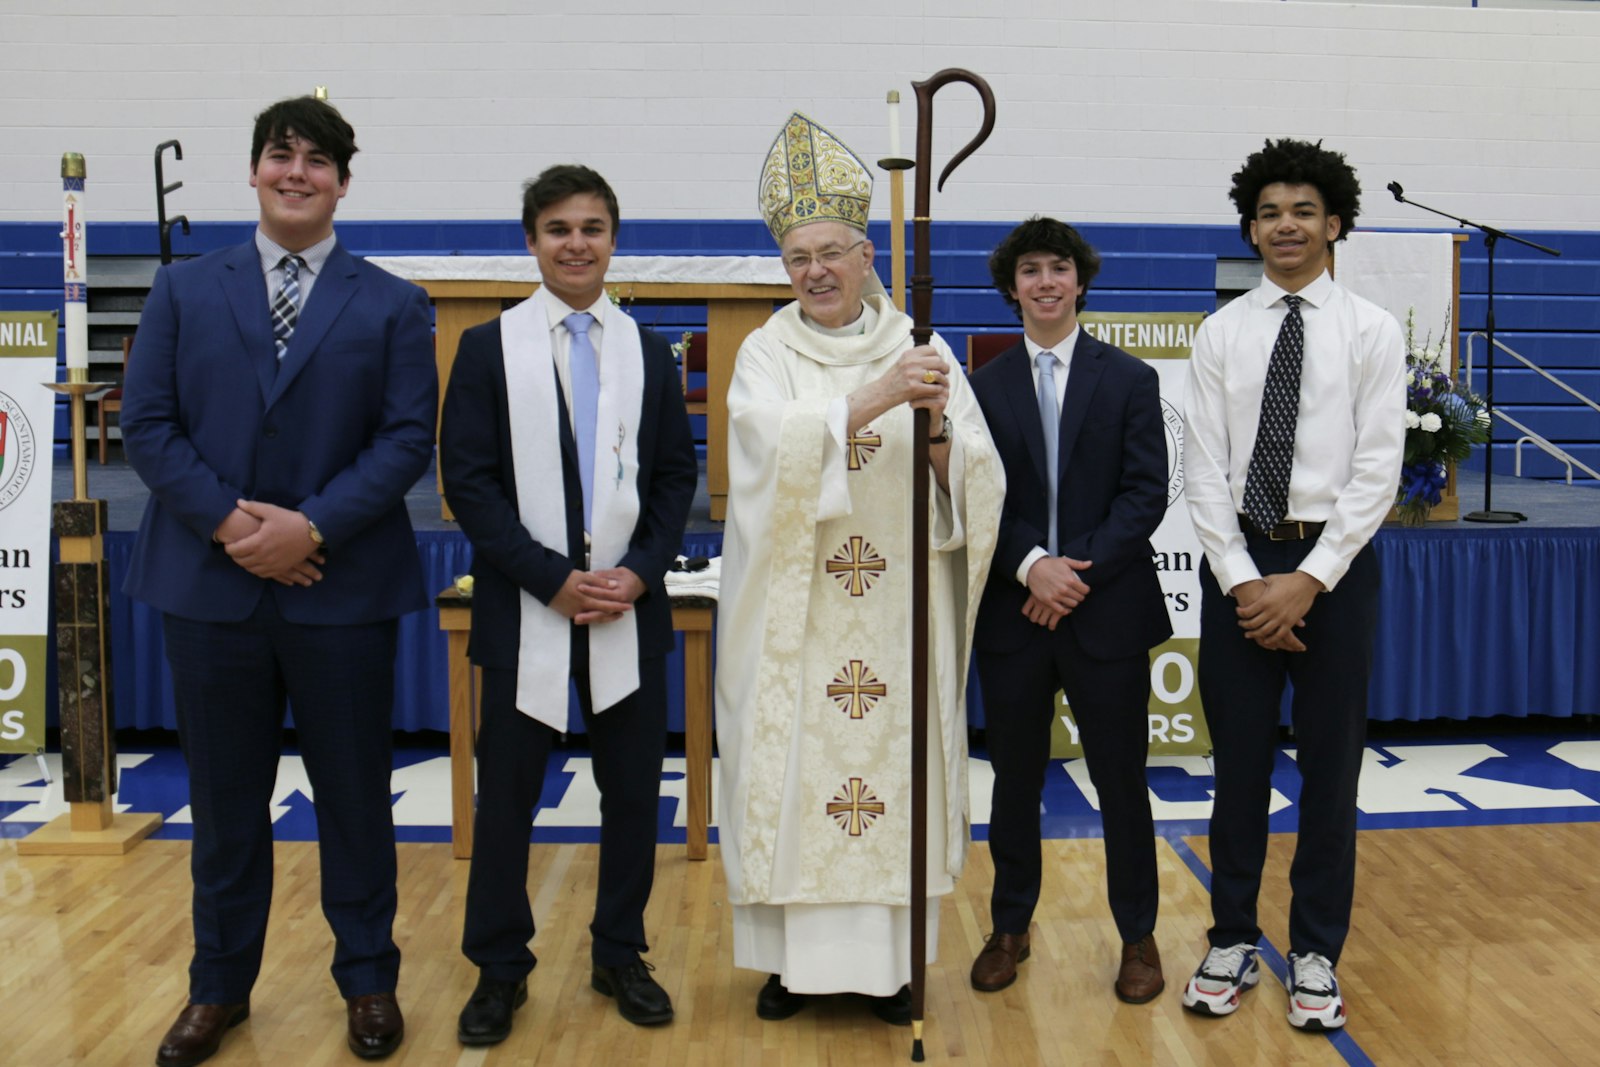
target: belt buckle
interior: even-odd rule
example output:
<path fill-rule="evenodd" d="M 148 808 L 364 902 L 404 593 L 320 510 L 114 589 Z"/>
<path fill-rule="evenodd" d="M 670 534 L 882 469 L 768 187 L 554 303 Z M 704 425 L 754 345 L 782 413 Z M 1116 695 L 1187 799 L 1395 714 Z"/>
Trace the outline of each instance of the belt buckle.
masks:
<path fill-rule="evenodd" d="M 1267 532 L 1268 540 L 1274 542 L 1291 541 L 1304 539 L 1304 522 L 1297 520 L 1286 520 Z"/>

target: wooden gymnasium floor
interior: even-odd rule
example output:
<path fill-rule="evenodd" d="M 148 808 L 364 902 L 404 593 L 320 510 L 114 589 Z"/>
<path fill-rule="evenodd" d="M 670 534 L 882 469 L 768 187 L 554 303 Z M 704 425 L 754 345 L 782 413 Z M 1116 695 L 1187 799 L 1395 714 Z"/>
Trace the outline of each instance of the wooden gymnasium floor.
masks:
<path fill-rule="evenodd" d="M 1102 897 L 1101 841 L 1082 837 L 1046 841 L 1047 871 L 1032 957 L 1011 989 L 985 996 L 969 989 L 965 973 L 987 930 L 986 894 L 993 876 L 986 845 L 977 843 L 956 894 L 944 900 L 938 962 L 929 968 L 927 1046 L 932 1064 L 1576 1064 L 1600 1062 L 1600 911 L 1589 893 L 1600 865 L 1600 822 L 1362 831 L 1355 927 L 1340 970 L 1353 1022 L 1336 1040 L 1294 1032 L 1284 1021 L 1284 992 L 1268 978 L 1228 1020 L 1200 1019 L 1181 1010 L 1178 991 L 1202 948 L 1207 921 L 1205 837 L 1163 836 L 1159 843 L 1162 901 L 1158 938 L 1167 966 L 1168 990 L 1149 1006 L 1123 1006 L 1110 991 L 1116 940 Z M 655 939 L 651 957 L 678 1010 L 674 1024 L 649 1030 L 629 1026 L 587 985 L 587 924 L 596 874 L 597 845 L 534 844 L 529 882 L 540 930 L 534 946 L 540 960 L 510 1041 L 491 1050 L 464 1050 L 455 1041 L 455 1017 L 476 976 L 457 950 L 468 866 L 441 843 L 402 843 L 398 939 L 405 954 L 400 993 L 409 1027 L 393 1064 L 492 1064 L 888 1064 L 909 1062 L 909 1031 L 881 1025 L 860 1002 L 838 997 L 782 1023 L 761 1022 L 752 1010 L 762 976 L 734 970 L 720 862 L 688 863 L 681 844 L 662 845 L 647 923 Z M 123 859 L 18 858 L 14 840 L 0 841 L 0 1065 L 146 1064 L 184 997 L 189 947 L 187 841 L 151 840 Z M 249 1021 L 232 1032 L 214 1064 L 307 1066 L 356 1063 L 343 1045 L 343 1008 L 326 973 L 332 943 L 318 908 L 315 844 L 288 840 L 277 845 L 277 889 L 266 960 Z M 1272 944 L 1284 944 L 1290 835 L 1274 834 L 1263 894 L 1263 925 Z"/>

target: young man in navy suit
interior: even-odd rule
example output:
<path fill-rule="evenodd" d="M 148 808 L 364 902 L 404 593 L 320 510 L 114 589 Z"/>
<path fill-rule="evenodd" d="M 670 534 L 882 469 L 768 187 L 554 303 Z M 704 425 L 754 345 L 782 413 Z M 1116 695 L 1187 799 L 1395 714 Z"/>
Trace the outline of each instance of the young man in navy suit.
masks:
<path fill-rule="evenodd" d="M 569 688 L 575 686 L 601 795 L 600 861 L 592 945 L 592 989 L 616 999 L 621 1015 L 635 1024 L 665 1023 L 674 1014 L 668 993 L 650 976 L 643 918 L 652 885 L 666 719 L 665 656 L 675 643 L 664 576 L 680 548 L 699 472 L 679 378 L 668 342 L 638 326 L 606 297 L 604 283 L 620 220 L 616 197 L 601 175 L 585 166 L 551 166 L 525 188 L 522 220 L 528 248 L 538 259 L 542 286 L 530 299 L 463 335 L 444 403 L 440 449 L 446 499 L 474 547 L 471 658 L 482 670 L 482 724 L 478 741 L 479 792 L 462 949 L 479 969 L 479 983 L 459 1015 L 458 1039 L 466 1045 L 493 1045 L 510 1035 L 513 1011 L 527 1000 L 534 924 L 527 893 L 529 837 L 554 734 L 567 729 Z"/>
<path fill-rule="evenodd" d="M 1102 811 L 1111 910 L 1124 945 L 1115 990 L 1120 1000 L 1143 1004 L 1161 993 L 1164 983 L 1154 935 L 1158 898 L 1153 826 L 1145 775 L 1149 681 L 1148 650 L 1172 634 L 1149 542 L 1166 510 L 1167 467 L 1157 374 L 1150 366 L 1084 332 L 1076 318 L 1100 264 L 1099 256 L 1075 229 L 1054 219 L 1034 217 L 1010 232 L 989 258 L 994 284 L 1022 319 L 1025 339 L 973 374 L 971 382 L 1005 466 L 1007 486 L 998 542 L 979 612 L 975 641 L 985 709 L 988 751 L 995 774 L 989 841 L 996 871 L 991 901 L 993 932 L 972 968 L 971 983 L 982 992 L 1003 989 L 1016 979 L 1018 964 L 1030 954 L 1030 924 L 1042 883 L 1040 806 L 1057 690 L 1066 691 Z"/>
<path fill-rule="evenodd" d="M 246 1018 L 262 955 L 272 887 L 272 830 L 267 810 L 277 774 L 286 701 L 292 705 L 298 744 L 315 794 L 324 913 L 336 937 L 332 974 L 347 1003 L 348 1044 L 362 1058 L 385 1057 L 401 1043 L 404 1023 L 395 997 L 400 955 L 391 933 L 396 906 L 396 864 L 390 793 L 392 700 L 398 616 L 426 606 L 421 568 L 403 497 L 425 472 L 431 456 L 437 392 L 427 300 L 422 290 L 349 255 L 333 235 L 334 210 L 349 188 L 354 131 L 331 105 L 305 96 L 275 103 L 256 118 L 249 177 L 261 210 L 251 241 L 161 269 L 144 308 L 129 365 L 122 425 L 127 456 L 151 492 L 125 582 L 127 593 L 160 608 L 193 812 L 194 947 L 188 1001 L 157 1052 L 161 1067 L 188 1067 L 212 1056 L 228 1029 Z"/>

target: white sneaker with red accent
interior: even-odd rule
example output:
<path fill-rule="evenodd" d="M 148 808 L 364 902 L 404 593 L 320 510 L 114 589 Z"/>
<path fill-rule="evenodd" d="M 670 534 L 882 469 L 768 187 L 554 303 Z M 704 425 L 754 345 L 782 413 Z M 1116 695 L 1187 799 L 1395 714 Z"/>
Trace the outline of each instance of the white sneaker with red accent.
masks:
<path fill-rule="evenodd" d="M 1203 1015 L 1226 1016 L 1237 1010 L 1242 992 L 1252 988 L 1260 981 L 1259 950 L 1255 944 L 1240 943 L 1226 948 L 1211 948 L 1204 960 L 1187 984 L 1182 999 L 1184 1008 Z"/>
<path fill-rule="evenodd" d="M 1323 1031 L 1341 1028 L 1346 1024 L 1346 1012 L 1332 963 L 1325 957 L 1316 953 L 1301 955 L 1291 953 L 1289 957 L 1289 976 L 1286 984 L 1289 998 L 1288 1022 L 1296 1028 L 1308 1031 Z"/>

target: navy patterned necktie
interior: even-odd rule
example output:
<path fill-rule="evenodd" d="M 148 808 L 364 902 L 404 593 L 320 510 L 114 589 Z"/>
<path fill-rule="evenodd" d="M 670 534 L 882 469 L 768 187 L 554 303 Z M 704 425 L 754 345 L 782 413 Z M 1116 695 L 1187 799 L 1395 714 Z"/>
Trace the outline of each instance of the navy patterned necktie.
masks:
<path fill-rule="evenodd" d="M 287 352 L 287 346 L 296 326 L 299 309 L 300 291 L 298 274 L 305 261 L 298 255 L 290 254 L 284 256 L 279 265 L 283 272 L 283 281 L 271 304 L 271 314 L 277 359 L 281 362 Z"/>
<path fill-rule="evenodd" d="M 1255 443 L 1247 473 L 1242 509 L 1260 531 L 1269 532 L 1285 519 L 1287 512 L 1299 403 L 1300 384 L 1304 351 L 1304 324 L 1299 308 L 1304 298 L 1287 294 L 1283 299 L 1288 308 L 1269 361 L 1263 394 Z"/>

